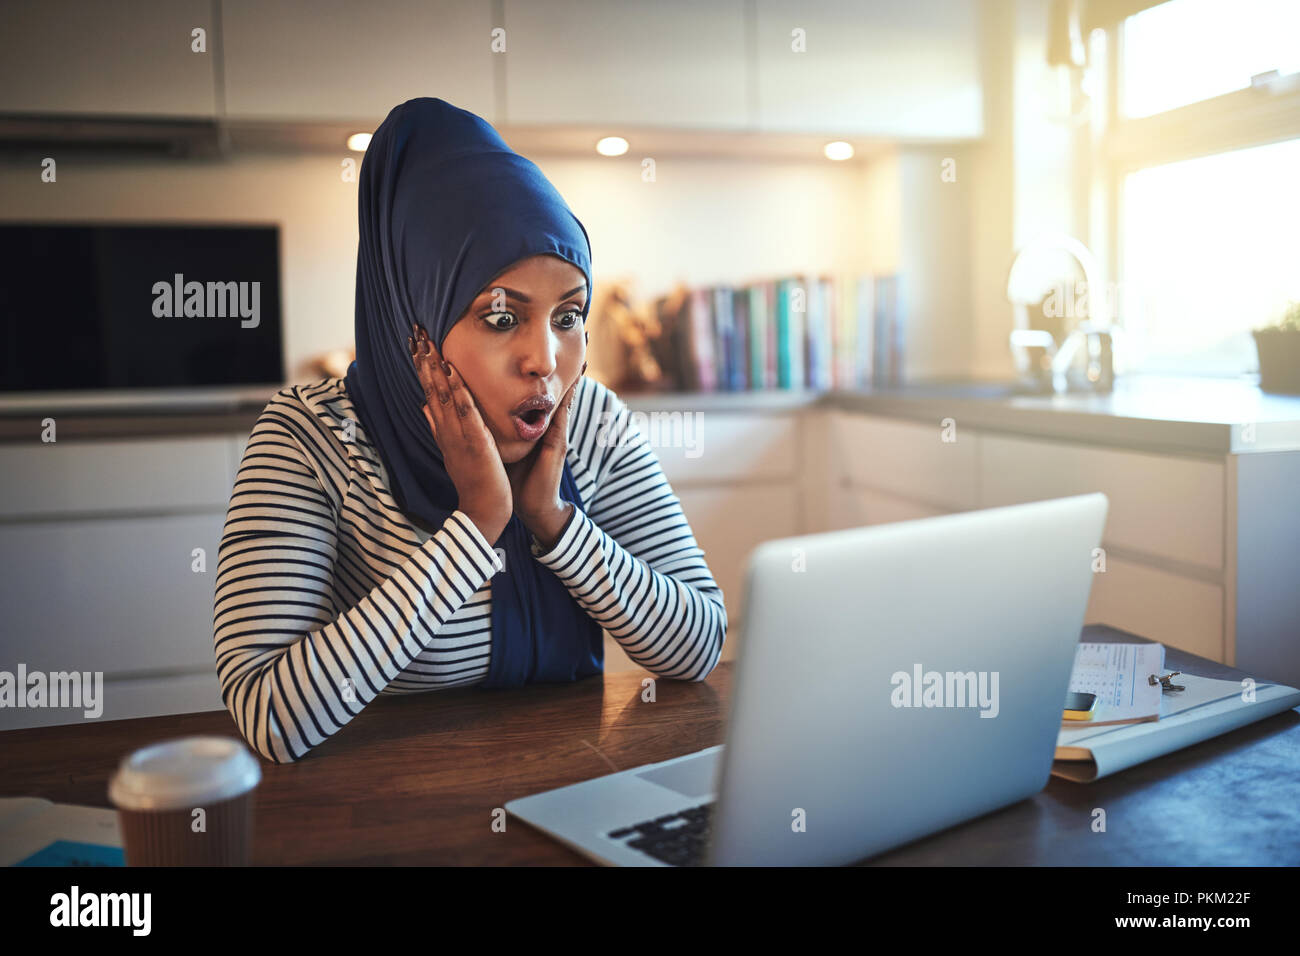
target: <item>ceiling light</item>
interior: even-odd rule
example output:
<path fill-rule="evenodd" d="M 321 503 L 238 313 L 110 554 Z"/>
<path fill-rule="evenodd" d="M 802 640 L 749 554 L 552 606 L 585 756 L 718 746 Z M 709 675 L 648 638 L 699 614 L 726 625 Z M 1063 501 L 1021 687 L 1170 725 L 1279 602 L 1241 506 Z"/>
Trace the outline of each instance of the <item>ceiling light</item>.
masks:
<path fill-rule="evenodd" d="M 824 150 L 824 155 L 829 159 L 839 161 L 850 159 L 854 154 L 854 150 L 851 144 L 843 141 L 834 141 L 825 145 Z"/>
<path fill-rule="evenodd" d="M 601 138 L 596 145 L 596 149 L 601 155 L 610 156 L 619 156 L 624 154 L 628 151 L 629 145 L 625 138 L 614 136 Z"/>

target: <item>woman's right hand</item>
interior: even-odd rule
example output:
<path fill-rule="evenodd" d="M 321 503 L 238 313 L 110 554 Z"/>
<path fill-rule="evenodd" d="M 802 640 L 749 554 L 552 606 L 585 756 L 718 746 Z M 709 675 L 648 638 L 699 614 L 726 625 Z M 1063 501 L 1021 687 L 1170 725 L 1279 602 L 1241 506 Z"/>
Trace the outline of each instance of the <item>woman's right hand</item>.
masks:
<path fill-rule="evenodd" d="M 442 359 L 423 328 L 415 324 L 408 344 L 426 399 L 423 411 L 443 456 L 444 465 L 458 492 L 459 509 L 469 516 L 486 540 L 495 544 L 510 519 L 513 509 L 511 486 L 494 439 L 482 418 L 475 399 L 456 370 Z"/>

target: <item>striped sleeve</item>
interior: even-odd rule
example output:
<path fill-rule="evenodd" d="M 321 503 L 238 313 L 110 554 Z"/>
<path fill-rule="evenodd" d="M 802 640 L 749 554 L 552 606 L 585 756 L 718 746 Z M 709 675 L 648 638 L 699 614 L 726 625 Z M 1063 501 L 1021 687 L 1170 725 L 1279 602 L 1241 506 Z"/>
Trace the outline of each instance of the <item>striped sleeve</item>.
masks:
<path fill-rule="evenodd" d="M 438 630 L 498 569 L 495 551 L 465 514 L 457 511 L 390 576 L 349 607 L 339 598 L 334 575 L 338 555 L 338 503 L 319 476 L 348 468 L 310 435 L 307 411 L 286 397 L 273 399 L 253 429 L 234 483 L 219 551 L 214 600 L 214 651 L 223 700 L 246 741 L 264 757 L 278 764 L 297 760 L 349 722 L 425 649 L 438 647 Z"/>
<path fill-rule="evenodd" d="M 720 658 L 728 620 L 722 592 L 716 584 L 677 499 L 654 452 L 616 393 L 602 388 L 605 407 L 602 415 L 589 417 L 588 454 L 597 464 L 596 490 L 586 512 L 577 508 L 553 549 L 536 558 L 555 573 L 582 607 L 623 647 L 631 660 L 662 677 L 699 681 L 708 676 Z"/>

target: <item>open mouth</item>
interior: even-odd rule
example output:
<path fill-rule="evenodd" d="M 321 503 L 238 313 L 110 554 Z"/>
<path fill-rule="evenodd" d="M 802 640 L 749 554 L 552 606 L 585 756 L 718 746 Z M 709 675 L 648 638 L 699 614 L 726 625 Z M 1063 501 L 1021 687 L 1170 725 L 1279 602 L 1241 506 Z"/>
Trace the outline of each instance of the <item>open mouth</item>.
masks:
<path fill-rule="evenodd" d="M 546 415 L 545 411 L 539 408 L 535 408 L 527 411 L 517 416 L 519 418 L 527 424 L 531 426 L 536 426 L 545 420 Z"/>

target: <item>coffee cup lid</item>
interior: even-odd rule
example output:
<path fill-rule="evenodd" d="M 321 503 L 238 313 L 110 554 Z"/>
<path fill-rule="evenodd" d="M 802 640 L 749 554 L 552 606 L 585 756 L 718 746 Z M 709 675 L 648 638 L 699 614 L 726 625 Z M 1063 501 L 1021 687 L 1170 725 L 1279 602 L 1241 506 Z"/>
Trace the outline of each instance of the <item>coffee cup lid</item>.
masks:
<path fill-rule="evenodd" d="M 218 736 L 194 736 L 165 741 L 136 750 L 123 758 L 109 785 L 109 797 L 118 808 L 130 810 L 163 810 L 189 807 L 236 797 L 256 786 L 261 778 L 261 767 L 244 745 L 234 738 Z"/>

